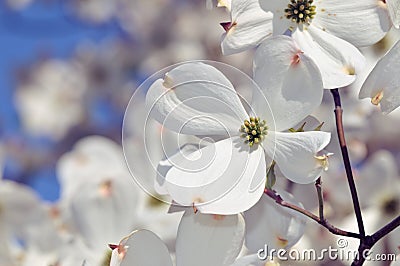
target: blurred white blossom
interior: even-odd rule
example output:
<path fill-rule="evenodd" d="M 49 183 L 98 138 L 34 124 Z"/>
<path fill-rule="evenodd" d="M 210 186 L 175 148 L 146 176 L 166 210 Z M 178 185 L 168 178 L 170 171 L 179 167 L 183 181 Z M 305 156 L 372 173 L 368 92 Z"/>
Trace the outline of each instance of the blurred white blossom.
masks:
<path fill-rule="evenodd" d="M 21 257 L 23 262 L 25 256 L 32 252 L 41 254 L 52 259 L 56 256 L 58 249 L 62 243 L 61 239 L 56 230 L 55 224 L 52 222 L 51 217 L 45 205 L 39 199 L 32 189 L 11 181 L 3 180 L 0 183 L 0 243 L 1 247 L 0 260 L 5 260 L 16 261 L 17 257 Z"/>
<path fill-rule="evenodd" d="M 92 136 L 81 139 L 75 146 L 73 150 L 60 158 L 58 165 L 58 175 L 62 189 L 60 203 L 60 209 L 66 220 L 66 225 L 74 234 L 78 234 L 92 251 L 101 254 L 107 250 L 107 244 L 117 240 L 131 231 L 137 223 L 136 211 L 138 199 L 138 190 L 130 176 L 125 164 L 121 147 L 107 138 L 98 136 Z"/>
<path fill-rule="evenodd" d="M 36 65 L 30 74 L 31 78 L 19 87 L 16 93 L 16 103 L 23 126 L 31 135 L 46 136 L 58 140 L 64 137 L 72 127 L 78 125 L 84 118 L 84 106 L 83 99 L 87 86 L 86 77 L 82 75 L 79 65 L 71 62 L 56 60 L 49 60 Z"/>
<path fill-rule="evenodd" d="M 20 10 L 27 7 L 27 6 L 33 2 L 33 0 L 5 0 L 6 4 L 13 9 L 18 10 Z"/>

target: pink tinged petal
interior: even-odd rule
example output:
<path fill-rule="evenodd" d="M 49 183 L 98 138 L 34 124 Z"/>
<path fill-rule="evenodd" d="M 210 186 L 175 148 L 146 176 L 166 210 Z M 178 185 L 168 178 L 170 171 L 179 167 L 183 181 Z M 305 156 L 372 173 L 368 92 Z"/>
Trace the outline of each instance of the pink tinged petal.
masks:
<path fill-rule="evenodd" d="M 362 0 L 358 1 L 336 0 L 323 0 L 316 4 L 317 8 L 316 12 L 317 14 L 314 20 L 312 21 L 313 25 L 321 29 L 325 29 L 327 33 L 329 33 L 349 42 L 358 47 L 371 45 L 377 42 L 384 37 L 386 33 L 390 30 L 391 23 L 387 9 L 381 0 Z"/>
<path fill-rule="evenodd" d="M 129 236 L 121 241 L 118 248 L 114 249 L 112 256 L 112 262 L 116 264 L 109 264 L 113 266 L 115 265 L 128 266 L 136 265 L 149 266 L 173 266 L 169 252 L 166 246 L 159 237 L 152 232 L 147 230 L 140 230 L 134 232 Z M 120 261 L 122 262 L 119 264 L 115 263 L 115 261 Z M 118 255 L 115 254 L 115 250 L 117 250 Z"/>
<path fill-rule="evenodd" d="M 258 203 L 252 208 L 244 213 L 246 224 L 246 231 L 245 244 L 251 253 L 256 253 L 267 245 L 269 250 L 274 249 L 288 249 L 298 242 L 304 233 L 305 225 L 305 220 L 297 213 L 276 204 L 272 199 L 265 195 L 263 195 Z M 292 195 L 283 191 L 278 192 L 284 200 L 296 205 L 302 207 L 302 204 L 294 199 Z"/>
<path fill-rule="evenodd" d="M 294 126 L 312 112 L 321 103 L 323 91 L 322 79 L 319 71 L 315 63 L 306 55 L 301 50 L 296 44 L 293 39 L 287 36 L 278 36 L 269 39 L 262 43 L 256 52 L 254 62 L 254 79 L 261 89 L 253 92 L 252 108 L 254 112 L 268 123 L 275 120 L 275 130 L 282 131 Z"/>
<path fill-rule="evenodd" d="M 88 182 L 94 183 L 103 181 L 106 178 L 110 178 L 119 175 L 124 175 L 128 176 L 129 174 L 124 165 L 124 159 L 121 147 L 113 141 L 104 137 L 95 135 L 86 137 L 80 140 L 74 145 L 74 149 L 70 152 L 63 155 L 57 163 L 57 168 L 58 178 L 62 188 L 62 196 L 63 200 L 68 200 L 83 183 Z"/>
<path fill-rule="evenodd" d="M 259 1 L 257 0 L 236 0 L 232 2 L 231 17 L 231 22 L 225 23 L 221 23 L 226 32 L 223 36 L 221 46 L 223 54 L 227 55 L 237 53 L 255 47 L 263 40 L 272 34 L 272 18 L 273 16 L 271 12 L 266 12 L 260 8 Z"/>
<path fill-rule="evenodd" d="M 82 184 L 80 188 L 76 191 L 68 205 L 69 210 L 79 233 L 87 241 L 86 243 L 89 247 L 95 250 L 102 250 L 106 244 L 112 241 L 116 241 L 129 231 L 136 218 L 136 211 L 137 195 L 132 192 L 132 187 L 118 179 L 113 181 L 109 181 L 99 184 L 88 183 Z"/>
<path fill-rule="evenodd" d="M 307 55 L 314 60 L 320 71 L 322 76 L 323 84 L 324 88 L 329 89 L 337 88 L 346 86 L 352 83 L 356 78 L 356 74 L 361 71 L 365 64 L 365 59 L 358 49 L 351 44 L 320 29 L 312 25 L 302 31 L 296 30 L 292 35 L 302 51 Z"/>
<path fill-rule="evenodd" d="M 177 266 L 184 266 L 188 265 L 193 266 L 216 265 L 220 266 L 229 265 L 233 262 L 239 253 L 242 247 L 244 238 L 245 228 L 243 217 L 239 214 L 226 216 L 195 213 L 187 210 L 183 216 L 179 226 L 176 242 L 176 262 Z"/>
<path fill-rule="evenodd" d="M 268 155 L 272 157 L 276 162 L 283 175 L 293 182 L 301 184 L 307 184 L 315 181 L 324 169 L 326 165 L 324 160 L 319 160 L 316 155 L 320 151 L 327 146 L 330 140 L 330 133 L 313 131 L 308 132 L 289 133 L 273 132 L 269 134 L 264 142 L 264 148 Z"/>
<path fill-rule="evenodd" d="M 400 67 L 400 41 L 398 41 L 386 55 L 380 59 L 371 72 L 362 86 L 359 95 L 359 99 L 367 98 L 371 98 L 371 102 L 376 105 L 380 104 L 382 112 L 386 114 L 391 112 L 400 105 L 400 77 L 398 70 Z"/>
<path fill-rule="evenodd" d="M 223 140 L 211 145 L 207 146 L 180 159 L 173 162 L 174 166 L 166 174 L 165 185 L 171 197 L 179 204 L 186 206 L 190 206 L 194 205 L 198 209 L 207 213 L 211 212 L 217 214 L 229 214 L 241 212 L 249 208 L 253 205 L 259 196 L 260 184 L 262 184 L 265 176 L 265 164 L 263 151 L 261 147 L 255 148 L 251 148 L 245 143 L 243 138 L 235 137 L 234 138 Z M 239 193 L 246 193 L 240 196 Z"/>
<path fill-rule="evenodd" d="M 399 29 L 400 23 L 400 0 L 386 0 L 387 7 L 393 24 L 397 29 Z"/>
<path fill-rule="evenodd" d="M 213 67 L 199 62 L 192 62 L 183 64 L 175 68 L 165 75 L 165 79 L 160 79 L 154 82 L 150 88 L 146 96 L 146 106 L 149 111 L 151 116 L 164 126 L 176 132 L 193 135 L 226 135 L 233 132 L 237 134 L 239 128 L 244 119 L 248 116 L 237 94 L 232 85 L 229 81 L 220 71 Z"/>

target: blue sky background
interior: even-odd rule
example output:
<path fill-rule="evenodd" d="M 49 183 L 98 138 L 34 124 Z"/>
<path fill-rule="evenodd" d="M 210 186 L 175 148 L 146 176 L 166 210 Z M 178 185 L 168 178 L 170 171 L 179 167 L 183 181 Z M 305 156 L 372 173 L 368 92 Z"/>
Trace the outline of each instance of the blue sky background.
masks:
<path fill-rule="evenodd" d="M 73 16 L 63 1 L 35 1 L 25 9 L 16 11 L 10 10 L 1 0 L 0 5 L 0 124 L 0 135 L 3 140 L 18 139 L 33 149 L 51 149 L 54 144 L 47 139 L 33 138 L 22 131 L 15 108 L 13 98 L 18 70 L 33 63 L 44 54 L 53 58 L 68 58 L 80 42 L 88 40 L 97 42 L 105 39 L 118 37 L 125 38 L 117 23 L 113 21 L 100 25 L 94 25 L 84 22 Z M 4 178 L 21 182 L 29 185 L 38 191 L 43 199 L 53 201 L 59 197 L 59 189 L 55 174 L 55 165 L 38 169 L 26 176 L 18 163 L 7 158 Z M 99 116 L 108 114 L 100 109 Z"/>

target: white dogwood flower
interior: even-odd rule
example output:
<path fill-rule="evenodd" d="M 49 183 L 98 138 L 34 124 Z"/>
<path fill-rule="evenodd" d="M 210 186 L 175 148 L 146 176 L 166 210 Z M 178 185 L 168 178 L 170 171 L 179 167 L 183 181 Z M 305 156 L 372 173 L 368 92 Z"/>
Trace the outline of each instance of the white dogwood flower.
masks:
<path fill-rule="evenodd" d="M 244 220 L 240 214 L 227 216 L 203 214 L 194 214 L 191 210 L 187 210 L 183 216 L 180 222 L 175 246 L 176 250 L 176 261 L 175 265 L 179 266 L 184 265 L 198 266 L 207 265 L 230 265 L 234 262 L 240 251 L 243 245 L 245 229 Z M 132 233 L 121 241 L 118 245 L 110 246 L 114 248 L 112 254 L 110 266 L 138 265 L 169 266 L 174 265 L 170 255 L 166 246 L 159 237 L 150 231 L 146 230 L 139 230 Z"/>
<path fill-rule="evenodd" d="M 222 40 L 222 49 L 225 54 L 232 54 L 257 45 L 268 36 L 272 35 L 291 34 L 298 44 L 301 50 L 315 61 L 321 72 L 325 88 L 330 89 L 349 85 L 355 80 L 355 76 L 363 67 L 365 59 L 355 46 L 366 46 L 374 43 L 381 39 L 390 28 L 391 23 L 385 6 L 374 0 L 366 0 L 353 2 L 332 0 L 317 1 L 307 0 L 239 0 L 232 3 L 231 15 L 232 19 Z M 248 29 L 244 35 L 241 29 Z M 271 19 L 271 12 L 274 17 Z"/>
<path fill-rule="evenodd" d="M 66 136 L 70 129 L 83 121 L 85 115 L 84 104 L 84 96 L 87 90 L 87 79 L 82 73 L 81 65 L 75 63 L 56 60 L 49 60 L 37 65 L 31 72 L 32 78 L 26 83 L 21 84 L 16 92 L 16 107 L 19 113 L 23 127 L 31 134 L 37 136 L 45 136 L 55 140 L 59 140 Z"/>
<path fill-rule="evenodd" d="M 4 264 L 4 259 L 14 259 L 14 251 L 19 250 L 20 254 L 27 255 L 30 251 L 35 250 L 43 254 L 50 255 L 54 255 L 61 246 L 61 239 L 57 232 L 46 207 L 32 189 L 24 185 L 8 180 L 0 180 L 0 259 L 0 265 L 15 265 L 11 263 Z M 21 241 L 14 241 L 18 239 Z"/>
<path fill-rule="evenodd" d="M 275 66 L 274 79 L 272 75 L 259 82 L 270 81 L 270 84 L 260 84 L 263 89 L 259 92 L 253 91 L 252 112 L 247 112 L 230 81 L 216 68 L 200 62 L 188 62 L 174 68 L 161 79 L 156 80 L 150 88 L 146 96 L 146 103 L 149 110 L 149 115 L 171 130 L 184 134 L 202 136 L 218 136 L 215 143 L 192 151 L 184 150 L 174 156 L 167 158 L 166 170 L 159 174 L 163 177 L 158 180 L 158 193 L 169 194 L 179 205 L 194 206 L 203 213 L 226 214 L 234 214 L 247 210 L 259 200 L 263 192 L 267 167 L 266 158 L 275 160 L 281 171 L 287 178 L 298 183 L 312 183 L 322 171 L 323 166 L 315 157 L 317 152 L 322 150 L 330 141 L 330 134 L 323 132 L 308 132 L 292 133 L 280 132 L 293 126 L 310 113 L 322 100 L 321 78 L 314 63 L 291 46 L 278 47 L 286 53 L 275 59 L 271 58 L 270 66 Z M 273 90 L 276 102 L 282 104 L 272 104 L 270 110 L 265 97 Z M 296 99 L 293 94 L 294 89 L 303 93 L 301 99 Z"/>
<path fill-rule="evenodd" d="M 109 139 L 99 136 L 89 136 L 76 143 L 72 151 L 63 155 L 58 162 L 57 168 L 58 176 L 62 189 L 60 203 L 62 214 L 68 219 L 67 223 L 77 234 L 81 236 L 87 246 L 92 250 L 100 253 L 104 251 L 109 241 L 116 241 L 133 229 L 137 216 L 138 193 L 125 164 L 122 149 L 118 144 Z"/>
<path fill-rule="evenodd" d="M 390 113 L 400 105 L 400 90 L 399 86 L 400 82 L 400 77 L 398 73 L 398 70 L 400 66 L 400 41 L 398 41 L 387 54 L 380 59 L 375 66 L 369 75 L 361 88 L 359 95 L 359 99 L 367 98 L 371 98 L 371 103 L 375 105 L 380 105 L 382 112 L 386 114 Z"/>

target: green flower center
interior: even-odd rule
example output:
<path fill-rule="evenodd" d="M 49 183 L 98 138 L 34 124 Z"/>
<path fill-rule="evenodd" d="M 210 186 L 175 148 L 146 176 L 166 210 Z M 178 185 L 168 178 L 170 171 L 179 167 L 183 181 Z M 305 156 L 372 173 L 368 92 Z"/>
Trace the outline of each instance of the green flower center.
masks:
<path fill-rule="evenodd" d="M 267 131 L 268 127 L 266 125 L 266 121 L 264 120 L 261 121 L 259 117 L 250 117 L 249 120 L 246 119 L 243 124 L 239 130 L 242 134 L 243 133 L 240 137 L 245 138 L 245 143 L 249 145 L 251 147 L 256 144 L 258 144 L 263 141 L 264 137 L 267 135 Z"/>
<path fill-rule="evenodd" d="M 303 23 L 309 24 L 316 14 L 316 7 L 317 6 L 313 5 L 312 6 L 313 0 L 289 0 L 292 2 L 288 4 L 288 8 L 287 8 L 283 11 L 285 11 L 286 18 L 298 24 Z"/>

